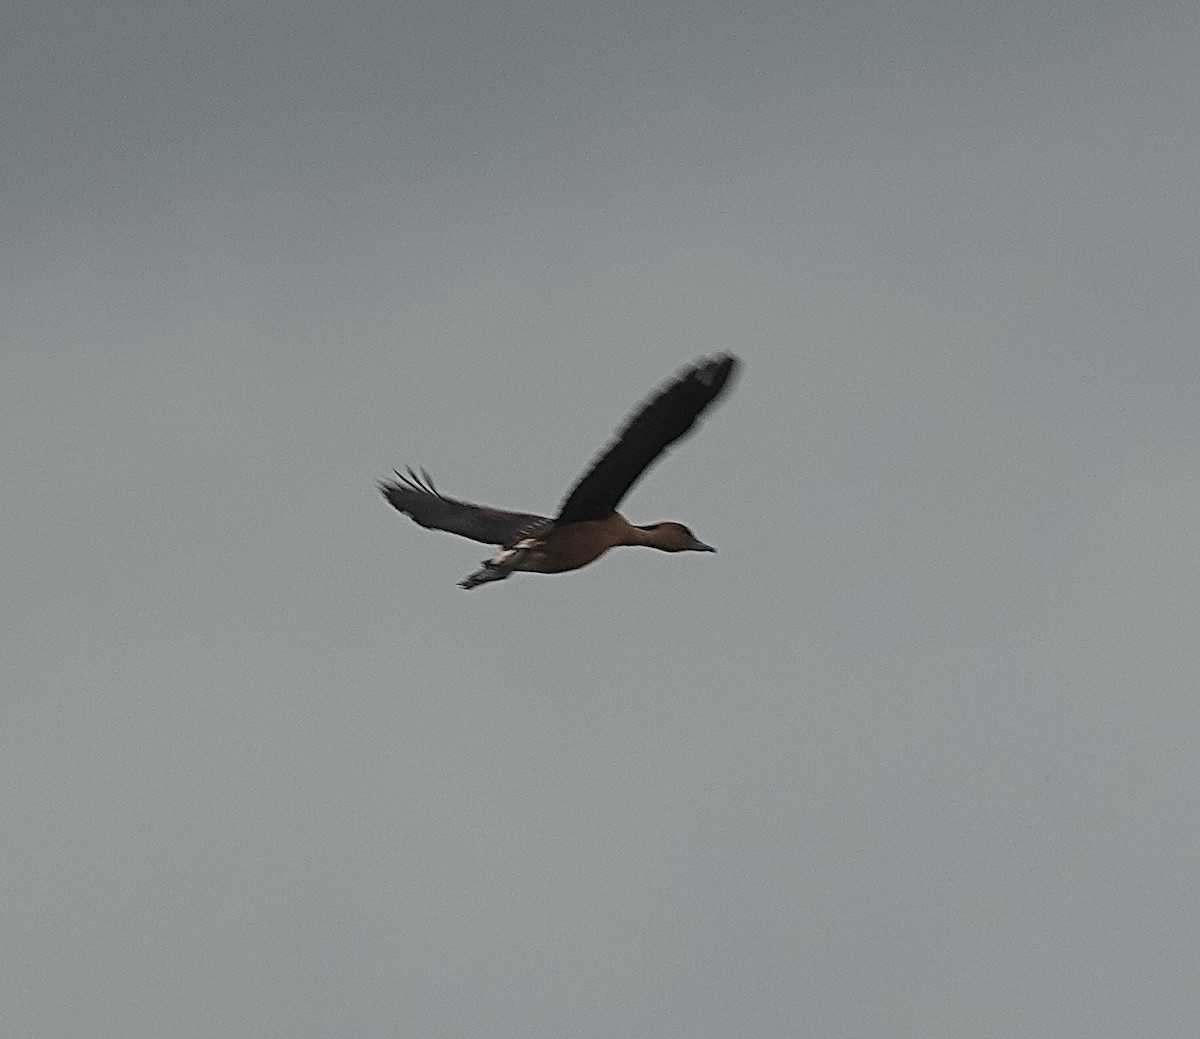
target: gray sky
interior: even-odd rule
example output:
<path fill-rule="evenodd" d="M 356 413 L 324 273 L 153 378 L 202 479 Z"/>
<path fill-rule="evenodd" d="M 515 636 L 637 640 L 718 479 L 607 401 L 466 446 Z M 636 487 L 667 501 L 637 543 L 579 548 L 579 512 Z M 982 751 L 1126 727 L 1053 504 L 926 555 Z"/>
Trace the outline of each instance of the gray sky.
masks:
<path fill-rule="evenodd" d="M 521 1037 L 1193 1037 L 1200 1032 L 1200 793 L 1196 745 L 1200 727 L 1200 258 L 1200 9 L 1193 3 L 351 3 L 27 3 L 6 10 L 3 48 L 0 447 L 3 465 L 1 998 L 8 1035 L 27 1037 Z M 720 554 L 671 557 L 624 549 L 581 573 L 458 590 L 485 548 L 417 528 L 385 506 L 372 482 L 404 462 L 428 466 L 446 492 L 501 506 L 548 512 L 632 407 L 683 363 L 721 349 L 746 362 L 736 390 L 627 499 L 633 521 L 684 520 Z"/>

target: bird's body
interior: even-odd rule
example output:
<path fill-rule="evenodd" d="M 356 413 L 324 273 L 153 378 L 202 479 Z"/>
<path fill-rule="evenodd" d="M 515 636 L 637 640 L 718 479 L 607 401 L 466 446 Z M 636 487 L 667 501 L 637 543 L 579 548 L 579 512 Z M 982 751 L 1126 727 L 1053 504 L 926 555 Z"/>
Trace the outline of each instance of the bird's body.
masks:
<path fill-rule="evenodd" d="M 446 498 L 437 491 L 427 473 L 408 470 L 407 476 L 396 471 L 397 482 L 380 482 L 380 490 L 391 504 L 420 525 L 501 546 L 501 551 L 483 563 L 482 569 L 459 582 L 464 589 L 507 577 L 513 572 L 561 573 L 588 565 L 614 546 L 641 545 L 665 551 L 714 551 L 680 523 L 666 522 L 636 527 L 615 511 L 617 504 L 652 462 L 692 427 L 701 413 L 721 394 L 737 364 L 735 357 L 723 355 L 690 367 L 643 406 L 571 490 L 555 518 L 496 509 Z"/>

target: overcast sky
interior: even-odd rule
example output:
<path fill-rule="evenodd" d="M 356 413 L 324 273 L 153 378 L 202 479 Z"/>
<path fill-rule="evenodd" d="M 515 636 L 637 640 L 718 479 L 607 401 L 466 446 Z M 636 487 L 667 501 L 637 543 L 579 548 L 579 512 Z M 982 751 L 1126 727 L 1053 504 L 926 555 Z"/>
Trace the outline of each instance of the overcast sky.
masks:
<path fill-rule="evenodd" d="M 37 1039 L 708 1037 L 1165 1039 L 1200 1035 L 1200 7 L 1193 3 L 941 2 L 144 2 L 10 3 L 0 33 L 0 372 L 1 998 L 6 1034 Z M 413 526 L 373 488 L 397 464 L 424 465 L 450 495 L 547 513 L 636 403 L 688 361 L 727 349 L 745 361 L 733 390 L 624 502 L 631 521 L 683 520 L 720 553 L 673 556 L 624 548 L 582 572 L 459 590 L 487 547 Z"/>

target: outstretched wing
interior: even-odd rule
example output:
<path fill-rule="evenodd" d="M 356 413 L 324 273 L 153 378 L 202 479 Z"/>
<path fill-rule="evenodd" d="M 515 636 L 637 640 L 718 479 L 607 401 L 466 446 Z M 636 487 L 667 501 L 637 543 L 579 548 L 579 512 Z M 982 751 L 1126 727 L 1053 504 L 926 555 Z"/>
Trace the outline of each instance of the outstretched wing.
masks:
<path fill-rule="evenodd" d="M 616 438 L 577 483 L 566 497 L 555 523 L 565 523 L 601 519 L 614 511 L 621 500 L 650 464 L 672 444 L 690 430 L 700 415 L 723 391 L 738 363 L 732 355 L 719 355 L 690 366 L 674 381 L 661 390 L 631 417 Z"/>
<path fill-rule="evenodd" d="M 506 546 L 523 536 L 549 525 L 551 521 L 546 517 L 491 508 L 447 498 L 437 491 L 427 472 L 407 468 L 407 475 L 394 471 L 398 481 L 378 482 L 379 489 L 391 505 L 423 527 L 445 531 L 488 544 Z"/>

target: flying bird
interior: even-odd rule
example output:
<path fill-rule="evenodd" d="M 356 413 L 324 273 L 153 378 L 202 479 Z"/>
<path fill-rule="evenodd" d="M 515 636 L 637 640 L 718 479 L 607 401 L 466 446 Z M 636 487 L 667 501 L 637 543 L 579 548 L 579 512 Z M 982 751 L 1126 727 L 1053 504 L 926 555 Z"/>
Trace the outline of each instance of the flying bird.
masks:
<path fill-rule="evenodd" d="M 507 578 L 512 572 L 559 573 L 584 567 L 613 547 L 641 545 L 669 552 L 716 552 L 679 522 L 662 522 L 641 526 L 631 524 L 615 510 L 628 491 L 655 460 L 693 427 L 699 417 L 724 391 L 739 363 L 733 355 L 723 354 L 690 365 L 635 412 L 615 438 L 568 492 L 555 518 L 485 507 L 443 496 L 425 470 L 395 471 L 396 481 L 379 481 L 379 490 L 393 507 L 424 527 L 453 533 L 501 549 L 458 584 L 465 589 Z"/>

